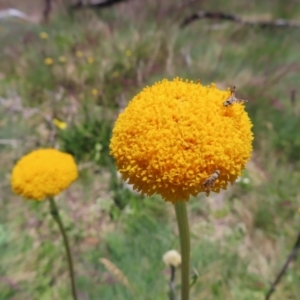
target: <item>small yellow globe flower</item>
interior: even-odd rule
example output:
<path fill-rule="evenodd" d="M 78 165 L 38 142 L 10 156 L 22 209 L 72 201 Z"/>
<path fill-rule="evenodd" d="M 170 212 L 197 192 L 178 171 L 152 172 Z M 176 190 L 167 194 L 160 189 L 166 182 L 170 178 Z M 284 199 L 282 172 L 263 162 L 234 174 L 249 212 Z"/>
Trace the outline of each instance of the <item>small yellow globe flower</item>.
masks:
<path fill-rule="evenodd" d="M 75 55 L 79 58 L 83 57 L 83 53 L 80 51 L 76 51 Z"/>
<path fill-rule="evenodd" d="M 55 126 L 62 130 L 66 129 L 67 127 L 67 123 L 66 123 L 55 118 L 52 120 L 52 121 Z"/>
<path fill-rule="evenodd" d="M 118 71 L 114 71 L 112 74 L 113 77 L 115 78 L 119 77 L 119 72 Z"/>
<path fill-rule="evenodd" d="M 94 58 L 91 56 L 87 58 L 87 62 L 90 64 L 93 64 L 94 62 Z"/>
<path fill-rule="evenodd" d="M 130 50 L 126 50 L 125 53 L 125 55 L 129 57 L 130 55 L 131 57 L 132 53 Z"/>
<path fill-rule="evenodd" d="M 226 189 L 228 183 L 233 184 L 244 168 L 251 155 L 253 135 L 251 131 L 252 124 L 246 112 L 242 103 L 236 103 L 226 107 L 222 104 L 231 96 L 230 90 L 224 91 L 217 89 L 215 85 L 203 86 L 199 83 L 189 82 L 176 78 L 172 81 L 164 80 L 146 88 L 133 98 L 124 112 L 120 114 L 114 127 L 110 145 L 110 151 L 124 180 L 128 180 L 128 184 L 133 184 L 133 188 L 147 195 L 160 194 L 167 201 L 175 202 L 189 200 L 190 195 L 196 196 L 200 192 L 204 192 L 209 195 L 210 191 L 219 192 L 221 188 Z"/>
<path fill-rule="evenodd" d="M 49 66 L 52 65 L 53 65 L 54 61 L 52 58 L 49 57 L 44 59 L 44 64 Z"/>
<path fill-rule="evenodd" d="M 93 88 L 91 92 L 93 96 L 97 96 L 99 93 L 99 92 L 95 87 L 94 90 Z"/>
<path fill-rule="evenodd" d="M 41 39 L 48 39 L 49 37 L 49 35 L 45 32 L 41 32 L 39 36 L 40 36 Z"/>
<path fill-rule="evenodd" d="M 20 159 L 13 169 L 11 179 L 12 190 L 17 194 L 22 196 L 27 199 L 39 200 L 43 200 L 47 197 L 57 196 L 62 191 L 69 187 L 70 184 L 78 178 L 78 172 L 76 164 L 71 155 L 54 149 L 48 148 L 50 149 L 39 149 L 31 152 Z"/>

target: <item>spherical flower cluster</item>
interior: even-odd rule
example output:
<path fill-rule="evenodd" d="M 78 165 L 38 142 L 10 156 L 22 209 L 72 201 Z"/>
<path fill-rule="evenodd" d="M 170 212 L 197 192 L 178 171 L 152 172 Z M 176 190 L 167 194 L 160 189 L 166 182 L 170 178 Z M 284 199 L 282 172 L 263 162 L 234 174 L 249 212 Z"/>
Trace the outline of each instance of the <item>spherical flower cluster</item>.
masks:
<path fill-rule="evenodd" d="M 49 37 L 49 35 L 45 32 L 41 32 L 40 34 L 40 38 L 43 39 L 48 39 Z"/>
<path fill-rule="evenodd" d="M 14 192 L 28 199 L 43 200 L 48 196 L 54 196 L 58 194 L 63 190 L 69 187 L 70 184 L 77 179 L 78 175 L 77 167 L 73 157 L 69 154 L 61 152 L 55 149 L 40 149 L 31 152 L 20 159 L 13 169 L 11 179 L 12 188 Z"/>
<path fill-rule="evenodd" d="M 118 168 L 124 179 L 136 189 L 146 195 L 159 194 L 167 201 L 175 202 L 189 200 L 190 195 L 196 196 L 201 191 L 207 194 L 211 191 L 218 192 L 222 189 L 226 189 L 228 182 L 233 184 L 251 156 L 253 135 L 251 131 L 252 124 L 245 110 L 243 103 L 234 103 L 225 107 L 224 103 L 231 95 L 231 90 L 221 91 L 213 84 L 206 86 L 176 78 L 172 81 L 164 80 L 146 88 L 133 98 L 126 109 L 119 116 L 114 127 L 110 145 L 111 153 L 115 159 Z"/>
<path fill-rule="evenodd" d="M 48 57 L 44 59 L 44 64 L 50 66 L 54 64 L 54 60 L 52 58 Z"/>
<path fill-rule="evenodd" d="M 56 125 L 59 129 L 64 130 L 67 128 L 67 123 L 66 123 L 55 118 L 52 120 L 52 121 L 54 125 Z"/>

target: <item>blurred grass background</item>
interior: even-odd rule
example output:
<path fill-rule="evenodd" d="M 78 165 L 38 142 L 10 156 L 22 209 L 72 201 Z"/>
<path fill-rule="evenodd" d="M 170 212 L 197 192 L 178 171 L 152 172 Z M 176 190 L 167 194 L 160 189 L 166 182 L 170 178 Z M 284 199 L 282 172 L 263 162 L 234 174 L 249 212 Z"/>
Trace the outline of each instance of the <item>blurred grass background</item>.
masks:
<path fill-rule="evenodd" d="M 11 7 L 18 8 L 29 15 L 30 21 L 24 21 L 14 18 L 0 20 L 0 159 L 0 299 L 29 300 L 70 299 L 67 265 L 61 239 L 49 213 L 48 204 L 24 201 L 11 193 L 9 180 L 12 167 L 21 156 L 38 147 L 57 146 L 74 155 L 80 167 L 80 179 L 69 189 L 58 197 L 58 204 L 69 235 L 74 258 L 80 299 L 127 299 L 160 300 L 167 299 L 169 271 L 162 263 L 162 254 L 173 248 L 180 250 L 173 206 L 157 197 L 148 198 L 137 195 L 124 185 L 116 172 L 108 147 L 114 121 L 131 98 L 145 86 L 164 78 L 182 77 L 193 80 L 200 79 L 203 85 L 213 82 L 222 90 L 234 85 L 238 86 L 237 94 L 240 98 L 249 100 L 246 107 L 254 125 L 253 129 L 255 136 L 253 156 L 240 181 L 226 191 L 206 197 L 202 195 L 191 200 L 188 206 L 192 236 L 192 265 L 199 275 L 199 279 L 192 289 L 192 299 L 249 300 L 262 299 L 291 249 L 299 231 L 300 216 L 298 210 L 300 203 L 299 183 L 300 151 L 299 115 L 300 49 L 299 28 L 269 28 L 251 27 L 219 20 L 199 20 L 184 28 L 178 27 L 184 18 L 200 9 L 232 13 L 249 20 L 300 19 L 300 6 L 293 0 L 243 1 L 232 0 L 172 1 L 131 1 L 105 9 L 83 9 L 71 11 L 66 8 L 67 1 L 55 1 L 48 23 L 40 22 L 43 9 L 43 1 L 0 1 L 0 9 Z M 273 300 L 300 299 L 300 270 L 298 262 L 292 264 L 273 296 Z M 122 271 L 132 286 L 132 290 L 128 289 L 99 261 L 105 257 Z M 66 124 L 66 128 L 54 125 L 54 118 Z"/>

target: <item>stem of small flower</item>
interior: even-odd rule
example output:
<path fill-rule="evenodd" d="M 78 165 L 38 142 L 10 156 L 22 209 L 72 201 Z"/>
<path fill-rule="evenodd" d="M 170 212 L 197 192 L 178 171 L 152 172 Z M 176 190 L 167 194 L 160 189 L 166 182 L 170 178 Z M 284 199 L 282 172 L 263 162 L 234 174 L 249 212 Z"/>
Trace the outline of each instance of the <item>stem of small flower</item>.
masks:
<path fill-rule="evenodd" d="M 54 199 L 53 197 L 49 197 L 50 203 L 50 212 L 52 216 L 58 225 L 62 236 L 66 252 L 68 262 L 69 272 L 71 283 L 72 295 L 74 300 L 78 300 L 76 291 L 75 280 L 73 264 L 70 248 L 67 235 L 65 229 L 64 229 L 62 221 L 60 217 L 59 212 Z"/>
<path fill-rule="evenodd" d="M 190 237 L 189 226 L 188 222 L 186 205 L 185 201 L 181 202 L 176 202 L 174 206 L 175 206 L 178 227 L 179 231 L 182 261 L 181 264 L 181 300 L 189 300 L 189 287 L 190 255 Z"/>

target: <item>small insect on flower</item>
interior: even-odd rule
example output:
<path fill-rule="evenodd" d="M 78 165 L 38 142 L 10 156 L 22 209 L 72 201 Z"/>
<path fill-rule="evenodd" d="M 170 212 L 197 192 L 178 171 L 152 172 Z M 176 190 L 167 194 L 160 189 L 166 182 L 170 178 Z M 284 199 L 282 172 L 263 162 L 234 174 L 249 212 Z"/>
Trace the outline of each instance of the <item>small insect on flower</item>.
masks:
<path fill-rule="evenodd" d="M 206 196 L 208 196 L 210 192 L 210 190 L 214 185 L 215 181 L 216 181 L 220 174 L 220 170 L 217 170 L 212 174 L 204 181 L 203 186 L 205 188 Z"/>
<path fill-rule="evenodd" d="M 231 93 L 230 97 L 223 103 L 223 106 L 227 107 L 230 106 L 235 103 L 243 103 L 248 102 L 248 100 L 244 100 L 236 98 L 235 94 L 236 92 L 236 86 L 233 86 L 230 91 Z"/>

